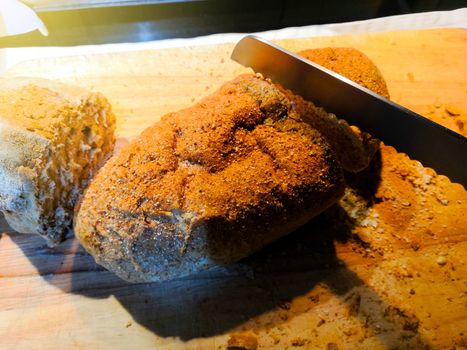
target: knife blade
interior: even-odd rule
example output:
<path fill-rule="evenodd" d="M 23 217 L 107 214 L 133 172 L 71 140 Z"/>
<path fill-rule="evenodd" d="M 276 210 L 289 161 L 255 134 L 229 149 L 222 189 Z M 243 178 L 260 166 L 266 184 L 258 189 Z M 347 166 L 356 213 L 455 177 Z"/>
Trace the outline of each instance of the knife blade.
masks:
<path fill-rule="evenodd" d="M 436 123 L 385 98 L 334 72 L 266 40 L 253 35 L 248 35 L 240 40 L 235 47 L 231 55 L 233 60 L 253 70 L 291 90 L 306 99 L 365 131 L 380 139 L 385 143 L 394 147 L 400 152 L 404 152 L 411 158 L 419 161 L 425 166 L 432 167 L 440 174 L 447 175 L 450 179 L 467 187 L 467 138 Z"/>

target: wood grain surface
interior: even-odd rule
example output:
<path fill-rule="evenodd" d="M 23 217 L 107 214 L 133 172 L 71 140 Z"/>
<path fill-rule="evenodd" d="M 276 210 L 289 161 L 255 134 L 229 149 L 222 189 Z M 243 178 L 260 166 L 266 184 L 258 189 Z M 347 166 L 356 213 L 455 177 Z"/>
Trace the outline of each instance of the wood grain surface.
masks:
<path fill-rule="evenodd" d="M 55 249 L 48 249 L 40 237 L 13 233 L 0 218 L 0 272 L 0 349 L 222 349 L 241 344 L 247 349 L 467 349 L 467 193 L 464 189 L 384 145 L 371 169 L 355 178 L 349 178 L 349 190 L 346 197 L 353 205 L 350 209 L 342 202 L 297 231 L 238 264 L 165 283 L 132 285 L 124 282 L 94 263 L 72 236 Z M 111 102 L 118 119 L 118 146 L 123 145 L 164 114 L 187 106 L 216 89 L 223 82 L 247 70 L 228 59 L 233 45 L 221 45 L 32 60 L 13 67 L 7 75 L 37 76 L 67 81 L 104 93 Z M 465 134 L 464 123 L 467 113 L 467 33 L 463 30 L 439 30 L 412 31 L 289 40 L 277 42 L 292 50 L 334 46 L 354 47 L 365 53 L 377 64 L 386 80 L 393 100 Z M 467 161 L 467 155 L 459 155 L 459 161 Z"/>

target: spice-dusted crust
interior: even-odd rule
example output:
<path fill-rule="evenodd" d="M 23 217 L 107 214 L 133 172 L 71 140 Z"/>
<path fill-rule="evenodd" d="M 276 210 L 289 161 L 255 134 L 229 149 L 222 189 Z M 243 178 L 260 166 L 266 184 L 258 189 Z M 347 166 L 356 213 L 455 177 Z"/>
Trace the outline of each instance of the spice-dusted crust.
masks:
<path fill-rule="evenodd" d="M 385 82 L 379 70 L 367 56 L 361 52 L 353 48 L 320 48 L 318 49 L 312 49 L 299 52 L 300 55 L 318 64 L 342 75 L 367 88 L 386 98 L 389 98 L 389 93 Z"/>
<path fill-rule="evenodd" d="M 140 137 L 125 148 L 102 169 L 87 191 L 76 218 L 75 231 L 82 244 L 102 265 L 129 281 L 161 281 L 183 276 L 212 266 L 234 262 L 256 251 L 276 239 L 292 231 L 337 201 L 344 192 L 343 170 L 357 172 L 366 168 L 379 146 L 378 141 L 302 98 L 260 76 L 244 75 L 222 86 L 219 91 L 190 108 L 164 116 L 160 122 L 145 130 Z M 383 82 L 376 88 L 387 95 L 386 86 L 373 64 L 365 56 L 365 74 L 379 76 L 374 80 Z M 354 50 L 345 49 L 342 54 L 347 65 L 352 63 L 352 54 L 361 59 L 361 54 Z M 321 57 L 333 55 L 335 51 L 324 50 Z"/>
<path fill-rule="evenodd" d="M 322 134 L 331 144 L 345 170 L 352 172 L 358 172 L 366 168 L 379 146 L 379 142 L 366 133 L 362 132 L 355 126 L 349 127 L 345 120 L 334 121 L 330 121 L 334 116 L 325 112 L 318 108 L 317 110 L 325 113 L 316 113 L 320 116 L 313 115 L 311 118 L 306 118 L 306 121 L 315 128 L 319 130 Z M 385 82 L 379 70 L 371 60 L 364 53 L 352 48 L 322 48 L 301 51 L 298 54 L 306 58 L 346 77 L 386 98 L 389 98 L 389 93 Z M 295 99 L 300 99 L 300 96 L 291 96 Z M 345 116 L 340 116 L 340 118 L 345 118 Z"/>
<path fill-rule="evenodd" d="M 282 89 L 259 76 L 245 75 L 225 84 L 218 92 L 206 98 L 191 108 L 167 115 L 109 161 L 99 173 L 87 191 L 76 219 L 75 231 L 85 248 L 103 265 L 125 279 L 132 281 L 156 281 L 174 278 L 218 264 L 231 263 L 254 252 L 277 238 L 290 232 L 335 202 L 343 194 L 344 184 L 341 168 L 332 151 L 319 132 L 303 122 L 300 110 L 315 108 L 301 100 L 290 100 Z"/>

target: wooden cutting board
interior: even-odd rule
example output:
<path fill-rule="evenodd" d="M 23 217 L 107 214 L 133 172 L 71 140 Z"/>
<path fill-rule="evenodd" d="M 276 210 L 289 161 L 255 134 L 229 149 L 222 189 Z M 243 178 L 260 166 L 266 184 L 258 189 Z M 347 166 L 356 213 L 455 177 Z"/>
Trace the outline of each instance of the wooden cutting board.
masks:
<path fill-rule="evenodd" d="M 16 234 L 0 221 L 0 277 L 0 349 L 226 349 L 228 344 L 261 349 L 426 349 L 467 349 L 467 193 L 463 188 L 409 160 L 389 147 L 383 147 L 380 158 L 381 178 L 369 196 L 357 197 L 359 205 L 349 213 L 336 206 L 300 230 L 236 265 L 165 283 L 133 285 L 124 282 L 94 263 L 72 236 L 55 249 L 48 249 L 39 237 Z M 247 70 L 228 60 L 233 44 L 219 45 L 33 60 L 19 64 L 6 73 L 10 76 L 34 76 L 64 80 L 104 93 L 111 102 L 118 119 L 118 148 L 166 113 L 185 107 L 216 89 L 223 82 Z M 467 103 L 467 36 L 466 30 L 446 29 L 441 30 L 411 31 L 288 40 L 278 42 L 291 50 L 335 46 L 355 47 L 368 55 L 380 69 L 387 82 L 392 100 L 465 134 Z M 467 155 L 459 155 L 459 161 L 467 161 Z"/>

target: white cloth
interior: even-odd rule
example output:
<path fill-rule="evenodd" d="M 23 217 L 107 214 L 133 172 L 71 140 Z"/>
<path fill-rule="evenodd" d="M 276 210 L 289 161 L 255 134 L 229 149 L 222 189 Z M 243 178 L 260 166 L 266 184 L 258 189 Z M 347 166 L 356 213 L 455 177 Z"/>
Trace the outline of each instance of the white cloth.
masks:
<path fill-rule="evenodd" d="M 306 37 L 340 35 L 357 33 L 436 28 L 467 28 L 467 8 L 462 8 L 458 10 L 431 12 L 393 16 L 354 22 L 297 27 L 293 27 L 277 30 L 255 33 L 269 40 Z M 147 42 L 76 46 L 72 47 L 36 47 L 0 49 L 0 74 L 17 63 L 33 58 L 76 55 L 128 51 L 190 46 L 236 42 L 246 33 L 225 33 L 186 39 L 171 39 Z"/>
<path fill-rule="evenodd" d="M 33 10 L 18 0 L 2 0 L 0 3 L 0 36 L 4 36 L 21 34 L 36 30 L 37 28 L 44 36 L 48 35 L 47 29 L 41 20 Z"/>

